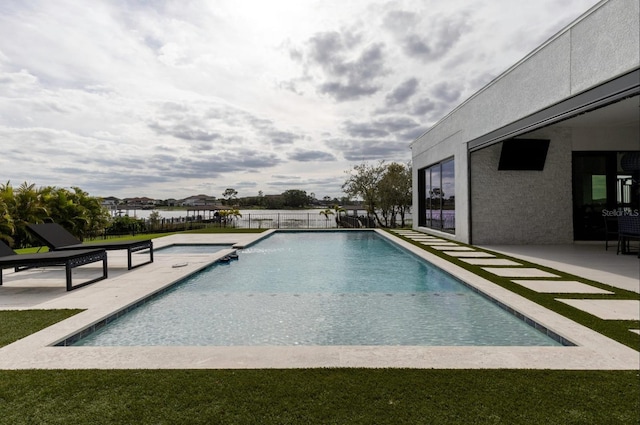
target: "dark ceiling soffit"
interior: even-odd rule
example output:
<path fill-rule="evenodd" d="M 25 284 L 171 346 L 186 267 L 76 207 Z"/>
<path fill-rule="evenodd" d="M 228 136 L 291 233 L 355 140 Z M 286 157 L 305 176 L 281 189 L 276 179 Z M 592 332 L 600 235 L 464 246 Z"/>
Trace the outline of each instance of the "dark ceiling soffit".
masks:
<path fill-rule="evenodd" d="M 640 68 L 635 70 L 581 93 L 535 113 L 473 140 L 468 143 L 468 151 L 474 151 L 502 141 L 581 114 L 640 93 Z"/>

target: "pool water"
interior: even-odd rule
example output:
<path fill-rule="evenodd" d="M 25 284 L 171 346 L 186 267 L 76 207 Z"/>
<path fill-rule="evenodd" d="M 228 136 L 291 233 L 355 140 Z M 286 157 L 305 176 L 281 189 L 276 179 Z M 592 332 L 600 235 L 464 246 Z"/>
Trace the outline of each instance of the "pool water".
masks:
<path fill-rule="evenodd" d="M 228 249 L 232 248 L 232 245 L 228 245 L 204 244 L 175 244 L 155 249 L 153 253 L 162 254 L 207 254 L 214 253 L 220 251 L 224 249 Z"/>
<path fill-rule="evenodd" d="M 551 346 L 560 344 L 493 303 L 448 274 L 371 231 L 358 232 L 314 232 L 276 233 L 255 245 L 241 251 L 238 261 L 213 266 L 187 279 L 160 297 L 155 298 L 79 341 L 74 345 L 107 346 L 197 346 L 324 345 L 493 346 Z"/>

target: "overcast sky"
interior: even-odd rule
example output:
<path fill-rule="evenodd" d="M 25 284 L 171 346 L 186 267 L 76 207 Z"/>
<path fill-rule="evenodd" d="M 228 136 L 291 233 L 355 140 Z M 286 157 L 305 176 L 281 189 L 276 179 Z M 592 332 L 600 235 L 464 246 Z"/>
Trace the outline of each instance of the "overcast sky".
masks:
<path fill-rule="evenodd" d="M 207 1 L 169 0 L 1 0 L 0 9 L 0 181 L 17 187 L 24 181 L 38 186 L 79 187 L 95 196 L 179 198 L 202 193 L 220 198 L 226 187 L 235 188 L 241 196 L 281 193 L 291 188 L 322 196 L 341 197 L 347 170 L 364 161 L 410 162 L 409 144 L 452 109 L 598 2 L 594 0 L 423 0 L 389 1 L 357 0 L 211 0 Z"/>

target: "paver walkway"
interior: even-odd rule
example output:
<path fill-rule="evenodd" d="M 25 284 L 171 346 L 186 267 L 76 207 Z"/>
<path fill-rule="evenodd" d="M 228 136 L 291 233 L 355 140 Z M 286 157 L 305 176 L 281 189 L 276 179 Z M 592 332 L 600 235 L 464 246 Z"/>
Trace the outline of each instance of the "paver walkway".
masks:
<path fill-rule="evenodd" d="M 577 295 L 582 294 L 590 296 L 588 300 L 557 298 L 557 300 L 606 320 L 640 320 L 640 300 L 592 299 L 594 293 L 610 297 L 614 292 L 575 280 L 564 279 L 558 274 L 551 273 L 544 267 L 531 267 L 531 264 L 522 262 L 509 258 L 505 258 L 499 254 L 455 242 L 451 240 L 434 236 L 411 230 L 393 230 L 392 232 L 398 235 L 421 244 L 472 266 L 478 266 L 483 270 L 496 276 L 509 278 L 514 283 L 540 293 L 552 293 Z M 630 329 L 633 333 L 638 333 L 639 329 Z"/>

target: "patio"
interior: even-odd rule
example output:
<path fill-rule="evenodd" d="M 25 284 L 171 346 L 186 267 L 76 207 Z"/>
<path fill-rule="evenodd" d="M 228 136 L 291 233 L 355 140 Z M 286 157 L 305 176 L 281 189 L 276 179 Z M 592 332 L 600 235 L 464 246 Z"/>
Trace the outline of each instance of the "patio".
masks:
<path fill-rule="evenodd" d="M 502 254 L 518 258 L 603 283 L 619 288 L 640 293 L 640 262 L 636 255 L 616 255 L 615 243 L 605 251 L 603 240 L 594 242 L 578 242 L 568 245 L 495 245 L 479 246 L 482 248 L 498 252 Z"/>

